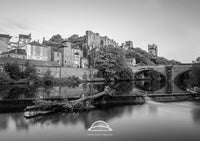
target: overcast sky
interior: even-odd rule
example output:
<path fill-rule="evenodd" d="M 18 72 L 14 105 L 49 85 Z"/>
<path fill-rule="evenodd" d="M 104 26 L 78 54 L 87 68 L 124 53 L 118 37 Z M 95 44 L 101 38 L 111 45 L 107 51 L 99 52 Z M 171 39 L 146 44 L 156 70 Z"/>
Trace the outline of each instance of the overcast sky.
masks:
<path fill-rule="evenodd" d="M 16 36 L 19 34 L 25 34 L 32 33 L 32 37 L 33 39 L 42 41 L 42 37 L 48 39 L 55 34 L 60 34 L 65 38 L 66 38 L 73 34 L 84 35 L 86 30 L 91 30 L 100 33 L 100 35 L 107 36 L 115 40 L 120 44 L 127 40 L 132 40 L 135 47 L 140 47 L 146 51 L 148 44 L 154 43 L 158 45 L 158 55 L 171 59 L 175 59 L 182 62 L 189 63 L 200 55 L 200 0 L 0 0 L 0 33 L 10 34 Z"/>

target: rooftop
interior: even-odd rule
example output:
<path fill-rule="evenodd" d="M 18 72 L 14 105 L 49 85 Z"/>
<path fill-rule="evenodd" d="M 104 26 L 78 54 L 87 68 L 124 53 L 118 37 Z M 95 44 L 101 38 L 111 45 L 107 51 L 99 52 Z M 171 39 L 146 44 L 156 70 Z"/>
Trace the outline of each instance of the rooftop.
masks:
<path fill-rule="evenodd" d="M 48 41 L 44 40 L 42 43 L 42 45 L 53 47 L 57 47 L 57 48 L 61 46 L 61 44 L 59 43 Z"/>
<path fill-rule="evenodd" d="M 22 55 L 27 55 L 25 50 L 23 49 L 15 49 L 11 50 L 7 53 L 10 53 Z"/>
<path fill-rule="evenodd" d="M 38 43 L 40 42 L 34 41 L 28 44 L 31 44 L 29 45 L 39 46 L 43 46 L 45 45 Z"/>
<path fill-rule="evenodd" d="M 31 38 L 31 34 L 27 35 L 23 34 L 19 34 L 19 38 L 31 39 L 29 38 Z"/>
<path fill-rule="evenodd" d="M 0 34 L 0 37 L 8 38 L 11 39 L 9 38 L 13 37 L 7 34 Z"/>

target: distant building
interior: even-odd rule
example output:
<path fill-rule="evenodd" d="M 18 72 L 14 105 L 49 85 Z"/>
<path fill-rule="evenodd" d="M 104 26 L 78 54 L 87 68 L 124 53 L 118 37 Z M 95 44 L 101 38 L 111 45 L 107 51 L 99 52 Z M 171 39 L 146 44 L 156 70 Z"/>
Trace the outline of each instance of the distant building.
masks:
<path fill-rule="evenodd" d="M 81 67 L 81 59 L 83 56 L 83 52 L 80 47 L 76 45 L 77 46 L 72 46 L 72 52 L 73 66 L 79 68 Z"/>
<path fill-rule="evenodd" d="M 48 48 L 45 46 L 39 43 L 39 42 L 34 41 L 30 43 L 27 43 L 29 44 L 23 46 L 22 49 L 25 49 L 27 54 L 27 59 L 38 60 L 44 61 L 48 61 Z"/>
<path fill-rule="evenodd" d="M 19 39 L 18 43 L 19 47 L 21 47 L 31 42 L 31 32 L 29 35 L 19 34 Z"/>
<path fill-rule="evenodd" d="M 54 60 L 50 60 L 56 62 L 60 65 L 62 65 L 62 52 L 60 50 L 53 48 L 52 47 L 53 54 L 52 59 Z"/>
<path fill-rule="evenodd" d="M 0 53 L 5 52 L 7 52 L 10 45 L 10 40 L 12 36 L 11 36 L 7 34 L 0 34 Z"/>
<path fill-rule="evenodd" d="M 26 51 L 23 49 L 14 49 L 12 50 L 11 50 L 2 54 L 4 58 L 5 57 L 16 58 L 22 59 L 26 59 L 27 57 Z"/>
<path fill-rule="evenodd" d="M 123 42 L 121 46 L 121 47 L 127 50 L 133 48 L 133 42 L 131 41 L 125 41 L 125 45 Z"/>
<path fill-rule="evenodd" d="M 157 55 L 158 51 L 157 45 L 154 44 L 150 45 L 149 43 L 148 48 L 148 52 L 154 56 L 157 57 L 158 53 Z"/>
<path fill-rule="evenodd" d="M 97 51 L 99 47 L 104 46 L 112 45 L 116 47 L 118 47 L 118 43 L 111 39 L 106 36 L 100 36 L 99 33 L 95 33 L 91 31 L 86 31 L 85 35 L 81 37 L 75 34 L 68 38 L 68 41 L 71 42 L 72 50 L 73 48 L 75 52 L 76 51 L 78 47 L 80 53 L 81 53 L 79 57 L 83 57 L 88 59 L 91 52 L 93 52 L 93 53 Z M 90 58 L 90 64 L 92 64 L 94 65 L 94 60 L 91 60 L 96 56 L 92 56 L 94 57 Z M 77 64 L 77 59 L 76 55 L 71 57 L 74 57 L 75 64 Z M 91 63 L 92 61 L 93 63 Z M 80 61 L 80 58 L 79 59 Z"/>
<path fill-rule="evenodd" d="M 83 52 L 81 46 L 77 45 L 79 44 L 71 43 L 71 41 L 67 40 L 66 39 L 63 43 L 63 46 L 59 48 L 62 50 L 63 56 L 63 66 L 67 66 L 80 68 L 81 66 L 81 57 L 83 57 Z"/>
<path fill-rule="evenodd" d="M 81 68 L 88 68 L 89 66 L 88 59 L 84 57 L 81 57 Z"/>
<path fill-rule="evenodd" d="M 18 42 L 10 42 L 10 48 L 8 50 L 18 49 L 19 47 Z"/>
<path fill-rule="evenodd" d="M 63 54 L 61 49 L 58 47 L 61 47 L 61 44 L 59 43 L 48 41 L 47 41 L 43 38 L 42 46 L 43 45 L 47 47 L 47 51 L 48 59 L 46 60 L 56 62 L 60 65 L 62 65 L 63 62 L 62 61 Z"/>
<path fill-rule="evenodd" d="M 130 67 L 132 67 L 136 65 L 136 61 L 135 58 L 127 58 L 127 65 Z"/>
<path fill-rule="evenodd" d="M 91 31 L 86 31 L 86 35 L 85 36 L 86 40 L 86 44 L 89 48 L 90 50 L 96 48 L 97 48 L 101 46 L 105 46 L 112 45 L 116 47 L 118 47 L 118 43 L 112 39 L 111 39 L 106 36 L 100 36 L 99 33 L 95 33 Z"/>

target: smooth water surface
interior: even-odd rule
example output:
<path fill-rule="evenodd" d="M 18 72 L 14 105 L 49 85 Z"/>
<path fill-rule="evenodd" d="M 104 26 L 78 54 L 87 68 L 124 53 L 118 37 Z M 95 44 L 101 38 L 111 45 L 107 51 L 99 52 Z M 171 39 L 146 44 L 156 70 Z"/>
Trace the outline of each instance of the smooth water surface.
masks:
<path fill-rule="evenodd" d="M 112 106 L 99 108 L 92 111 L 77 113 L 63 113 L 35 118 L 33 119 L 25 119 L 24 116 L 23 109 L 19 110 L 14 109 L 20 103 L 8 104 L 8 101 L 38 98 L 61 97 L 79 96 L 82 94 L 89 95 L 103 91 L 105 84 L 98 84 L 83 84 L 76 86 L 58 86 L 47 88 L 40 87 L 34 88 L 30 88 L 26 86 L 14 86 L 7 89 L 0 90 L 0 141 L 27 141 L 31 140 L 46 141 L 86 140 L 90 141 L 99 140 L 114 140 L 112 141 L 121 140 L 129 140 L 133 141 L 142 140 L 157 140 L 161 141 L 166 140 L 170 141 L 175 140 L 189 141 L 200 140 L 200 101 L 170 102 L 172 103 L 161 103 L 150 101 L 142 105 Z M 108 84 L 113 88 L 117 90 L 117 94 L 124 95 L 153 94 L 163 94 L 183 93 L 185 92 L 172 85 L 159 87 L 156 83 L 156 88 L 144 82 L 139 82 L 137 84 L 131 83 Z M 113 131 L 102 133 L 97 132 L 91 133 L 87 131 L 94 121 L 102 120 L 108 123 Z M 170 93 L 168 93 L 168 88 L 173 88 Z M 6 108 L 10 107 L 10 109 Z"/>
<path fill-rule="evenodd" d="M 129 140 L 181 140 L 186 140 L 190 141 L 200 139 L 200 102 L 186 102 L 164 103 L 158 103 L 150 102 L 143 105 L 136 105 L 113 107 L 104 107 L 100 109 L 92 111 L 79 113 L 63 114 L 59 114 L 32 119 L 26 119 L 23 117 L 24 113 L 12 113 L 0 114 L 0 140 L 5 141 L 17 141 L 38 140 L 42 141 L 75 140 L 92 140 L 120 140 L 124 139 Z M 98 120 L 102 120 L 107 122 L 113 130 L 110 132 L 103 135 L 99 134 L 95 135 L 88 134 L 87 130 L 93 122 Z"/>

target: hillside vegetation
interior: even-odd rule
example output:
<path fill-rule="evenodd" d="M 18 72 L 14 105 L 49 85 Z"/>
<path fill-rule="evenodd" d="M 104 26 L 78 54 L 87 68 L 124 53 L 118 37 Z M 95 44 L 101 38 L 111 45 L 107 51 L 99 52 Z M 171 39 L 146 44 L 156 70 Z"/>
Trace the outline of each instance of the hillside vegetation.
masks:
<path fill-rule="evenodd" d="M 130 58 L 134 57 L 136 60 L 136 64 L 139 65 L 175 65 L 180 64 L 182 63 L 175 60 L 169 60 L 163 57 L 156 57 L 150 54 L 144 50 L 143 50 L 140 48 L 132 48 L 126 51 L 126 58 Z"/>

